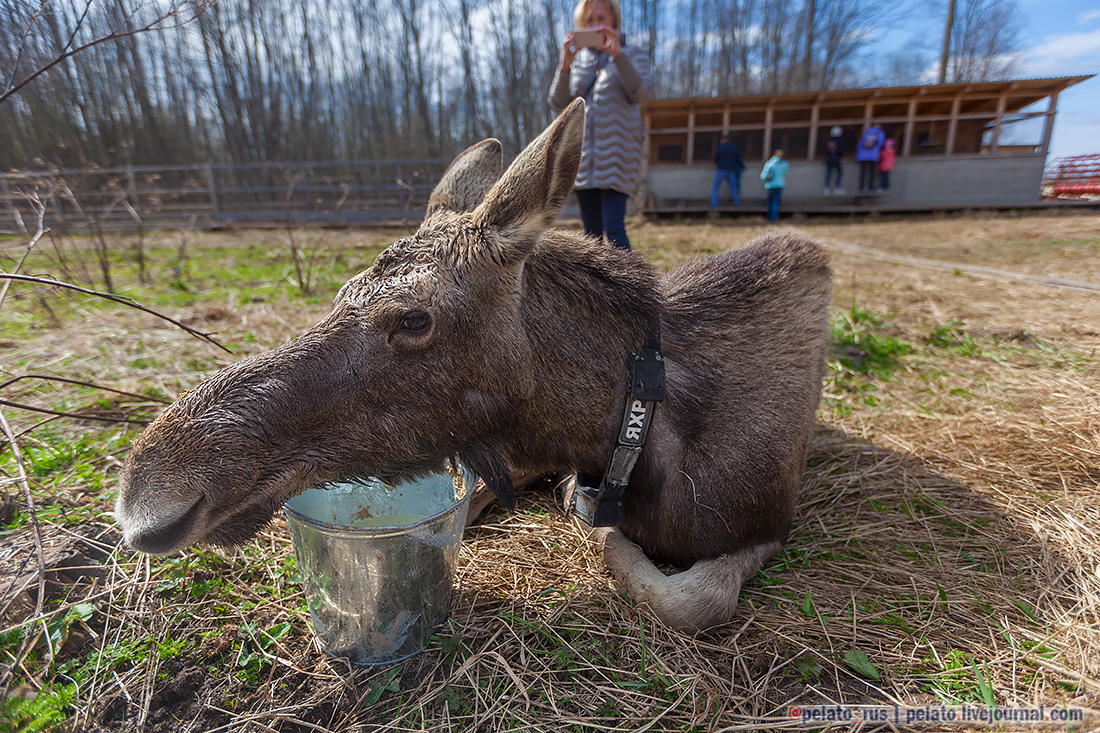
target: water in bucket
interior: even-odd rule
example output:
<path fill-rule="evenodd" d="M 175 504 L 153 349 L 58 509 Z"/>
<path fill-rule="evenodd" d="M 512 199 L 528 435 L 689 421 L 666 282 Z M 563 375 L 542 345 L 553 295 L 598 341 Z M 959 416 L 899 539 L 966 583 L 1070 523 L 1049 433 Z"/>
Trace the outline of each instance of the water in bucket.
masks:
<path fill-rule="evenodd" d="M 460 464 L 426 478 L 394 486 L 371 478 L 327 484 L 304 492 L 285 503 L 285 512 L 315 631 L 322 649 L 333 656 L 345 657 L 357 664 L 381 664 L 399 661 L 422 650 L 433 632 L 448 616 L 460 542 L 475 478 Z"/>

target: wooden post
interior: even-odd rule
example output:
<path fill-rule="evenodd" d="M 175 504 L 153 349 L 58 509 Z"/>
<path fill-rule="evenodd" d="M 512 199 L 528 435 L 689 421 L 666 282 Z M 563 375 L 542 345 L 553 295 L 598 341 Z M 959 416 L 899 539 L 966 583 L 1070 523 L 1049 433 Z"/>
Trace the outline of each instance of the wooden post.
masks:
<path fill-rule="evenodd" d="M 917 97 L 915 96 L 910 99 L 908 106 L 905 133 L 905 139 L 902 153 L 902 157 L 908 157 L 911 155 L 914 133 L 915 135 L 915 127 L 917 104 Z"/>
<path fill-rule="evenodd" d="M 1049 151 L 1049 147 L 1052 134 L 1053 125 L 1057 108 L 1057 103 L 1060 91 L 1055 91 L 1051 96 L 1047 111 L 1044 116 L 1044 123 L 1043 134 L 1040 146 L 1040 152 L 1046 155 Z"/>
<path fill-rule="evenodd" d="M 807 160 L 811 161 L 815 158 L 820 116 L 820 107 L 821 95 L 817 95 L 811 109 L 811 117 L 808 143 Z"/>
<path fill-rule="evenodd" d="M 637 191 L 637 197 L 636 201 L 644 208 L 644 202 L 649 200 L 648 177 L 648 170 L 650 163 L 650 155 L 651 119 L 649 106 L 647 104 L 643 106 L 643 143 L 642 166 L 640 180 L 640 184 Z"/>
<path fill-rule="evenodd" d="M 728 135 L 730 132 L 730 125 L 731 103 L 728 98 L 725 102 L 723 110 L 722 131 L 722 135 Z"/>
<path fill-rule="evenodd" d="M 685 157 L 686 165 L 693 165 L 694 161 L 695 127 L 695 102 L 689 102 L 688 117 L 687 148 Z"/>
<path fill-rule="evenodd" d="M 956 94 L 952 102 L 952 106 L 945 151 L 946 156 L 954 154 L 955 143 L 957 130 L 958 117 L 961 105 L 963 95 L 971 89 L 968 87 Z"/>
<path fill-rule="evenodd" d="M 141 201 L 136 184 L 136 178 L 133 169 L 131 165 L 127 165 L 126 169 L 126 183 L 127 191 L 132 203 L 133 209 L 141 215 L 142 209 Z"/>
<path fill-rule="evenodd" d="M 17 227 L 18 219 L 14 202 L 14 196 L 11 185 L 5 177 L 3 187 L 3 196 L 7 206 L 8 218 L 12 227 Z"/>
<path fill-rule="evenodd" d="M 765 112 L 765 123 L 763 147 L 763 160 L 766 161 L 771 157 L 772 151 L 772 130 L 774 106 L 774 99 L 769 99 L 767 105 Z"/>
<path fill-rule="evenodd" d="M 874 98 L 869 96 L 865 106 L 864 119 L 864 131 L 871 126 L 873 119 L 873 110 Z"/>
<path fill-rule="evenodd" d="M 215 173 L 212 165 L 208 164 L 205 166 L 208 183 L 208 187 L 212 213 L 219 218 L 221 214 Z"/>
<path fill-rule="evenodd" d="M 1006 107 L 1007 95 L 1007 90 L 998 97 L 996 112 L 996 116 L 991 136 L 989 148 L 989 154 L 996 155 L 997 151 L 1001 129 Z"/>

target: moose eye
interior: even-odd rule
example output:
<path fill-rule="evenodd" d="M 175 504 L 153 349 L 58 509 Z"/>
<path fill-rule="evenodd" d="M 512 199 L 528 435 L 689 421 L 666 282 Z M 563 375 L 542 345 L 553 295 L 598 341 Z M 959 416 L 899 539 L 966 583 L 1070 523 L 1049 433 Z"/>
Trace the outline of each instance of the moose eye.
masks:
<path fill-rule="evenodd" d="M 426 332 L 431 324 L 430 318 L 427 313 L 417 312 L 413 312 L 405 315 L 402 319 L 399 330 L 406 333 L 416 335 Z"/>

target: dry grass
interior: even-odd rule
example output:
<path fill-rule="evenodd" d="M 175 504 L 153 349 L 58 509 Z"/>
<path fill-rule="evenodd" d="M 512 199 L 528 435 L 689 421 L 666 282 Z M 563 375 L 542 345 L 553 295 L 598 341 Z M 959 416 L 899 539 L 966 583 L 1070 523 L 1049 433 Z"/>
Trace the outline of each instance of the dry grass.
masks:
<path fill-rule="evenodd" d="M 53 578 L 54 619 L 79 602 L 96 604 L 95 614 L 73 625 L 57 660 L 99 658 L 98 666 L 79 681 L 64 725 L 78 730 L 301 731 L 330 730 L 743 730 L 797 726 L 787 718 L 790 704 L 981 703 L 985 684 L 999 706 L 1070 705 L 1089 711 L 1083 730 L 1100 726 L 1100 503 L 1100 376 L 1094 354 L 1100 343 L 1100 294 L 901 265 L 853 253 L 850 244 L 885 252 L 1100 283 L 1100 216 L 914 219 L 847 224 L 803 222 L 799 229 L 833 245 L 837 312 L 857 309 L 886 316 L 878 332 L 914 346 L 888 378 L 837 372 L 828 382 L 801 501 L 787 549 L 743 590 L 740 616 L 728 626 L 695 637 L 674 632 L 625 598 L 584 537 L 560 516 L 551 492 L 533 491 L 514 515 L 495 508 L 464 537 L 452 617 L 426 652 L 394 667 L 353 669 L 317 651 L 300 591 L 290 580 L 287 531 L 279 521 L 250 546 L 234 552 L 203 550 L 183 560 L 152 559 L 117 550 L 106 517 L 76 525 L 47 519 L 48 533 L 97 537 L 81 547 L 99 576 Z M 127 390 L 155 384 L 170 396 L 194 381 L 188 362 L 200 355 L 206 372 L 224 361 L 208 348 L 132 313 L 99 315 L 7 350 L 15 361 L 32 359 L 36 369 L 89 375 Z M 631 231 L 638 248 L 663 267 L 697 254 L 738 246 L 764 230 L 753 225 L 639 224 Z M 225 334 L 257 333 L 253 350 L 285 340 L 321 314 L 323 306 L 290 311 L 261 304 L 239 307 L 215 320 Z M 9 692 L 29 696 L 31 686 L 74 676 L 27 663 Z M 57 503 L 107 503 L 74 481 L 55 490 Z M 27 577 L 28 530 L 8 532 L 8 547 L 22 549 L 24 571 L 5 570 L 5 584 Z M 880 676 L 871 680 L 845 659 L 861 651 Z M 292 624 L 274 643 L 257 644 L 255 630 Z M 127 364 L 152 348 L 163 366 L 143 370 Z M 130 648 L 135 658 L 118 662 L 119 650 Z M 205 318 L 215 311 L 172 314 Z"/>

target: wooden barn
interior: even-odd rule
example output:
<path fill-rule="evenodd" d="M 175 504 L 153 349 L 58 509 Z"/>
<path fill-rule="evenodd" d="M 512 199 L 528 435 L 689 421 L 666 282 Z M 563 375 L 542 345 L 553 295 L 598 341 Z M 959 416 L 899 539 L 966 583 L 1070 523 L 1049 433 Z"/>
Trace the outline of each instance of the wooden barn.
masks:
<path fill-rule="evenodd" d="M 642 211 L 651 214 L 709 210 L 716 147 L 721 134 L 729 134 L 747 163 L 741 179 L 742 210 L 761 210 L 765 195 L 758 173 L 772 149 L 783 147 L 790 165 L 783 200 L 783 211 L 826 212 L 857 208 L 894 211 L 1037 205 L 1043 174 L 1060 92 L 1091 77 L 1077 76 L 976 83 L 852 89 L 807 93 L 755 95 L 723 98 L 654 100 L 642 107 L 647 135 Z M 889 192 L 856 200 L 858 173 L 854 153 L 863 130 L 873 121 L 895 140 L 898 153 Z M 843 128 L 844 196 L 824 196 L 824 143 L 834 125 Z M 719 210 L 735 211 L 723 186 Z"/>

